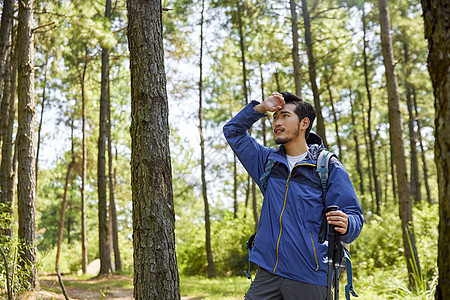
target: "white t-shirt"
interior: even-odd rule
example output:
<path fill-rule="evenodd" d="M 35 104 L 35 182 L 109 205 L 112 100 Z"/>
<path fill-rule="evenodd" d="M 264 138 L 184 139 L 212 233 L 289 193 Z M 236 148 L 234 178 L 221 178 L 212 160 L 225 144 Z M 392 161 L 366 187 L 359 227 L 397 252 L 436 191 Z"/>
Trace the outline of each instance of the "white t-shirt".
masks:
<path fill-rule="evenodd" d="M 300 155 L 296 156 L 294 156 L 286 155 L 289 165 L 289 170 L 291 171 L 295 164 L 300 162 L 304 160 L 307 154 L 307 152 L 304 153 Z"/>

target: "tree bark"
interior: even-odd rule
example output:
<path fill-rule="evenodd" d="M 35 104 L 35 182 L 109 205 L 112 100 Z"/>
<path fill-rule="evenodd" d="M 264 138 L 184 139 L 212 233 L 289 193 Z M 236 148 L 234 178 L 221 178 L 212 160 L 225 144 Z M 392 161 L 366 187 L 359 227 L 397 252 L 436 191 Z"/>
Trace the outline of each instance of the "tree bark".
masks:
<path fill-rule="evenodd" d="M 420 274 L 420 265 L 416 247 L 414 228 L 413 224 L 412 207 L 408 185 L 408 180 L 406 170 L 406 162 L 403 138 L 402 133 L 401 114 L 399 106 L 398 86 L 394 63 L 392 43 L 390 32 L 390 18 L 387 0 L 378 0 L 379 11 L 379 15 L 381 30 L 382 50 L 388 94 L 389 117 L 392 131 L 392 145 L 395 157 L 395 162 L 399 196 L 399 215 L 402 222 L 403 243 L 409 276 L 409 280 L 411 287 L 413 284 L 413 274 L 414 262 L 418 273 Z"/>
<path fill-rule="evenodd" d="M 332 107 L 332 111 L 334 123 L 336 138 L 338 149 L 340 162 L 344 160 L 343 155 L 341 144 L 339 129 L 336 111 L 333 98 L 330 81 L 331 80 L 327 75 L 325 79 L 326 80 L 327 88 L 329 94 L 331 109 Z"/>
<path fill-rule="evenodd" d="M 87 271 L 88 259 L 87 257 L 86 236 L 86 177 L 87 152 L 86 135 L 86 109 L 85 86 L 85 78 L 87 66 L 87 53 L 84 61 L 83 70 L 80 77 L 81 92 L 82 108 L 82 175 L 81 198 L 81 253 L 82 271 L 85 275 Z"/>
<path fill-rule="evenodd" d="M 173 198 L 169 142 L 168 105 L 167 99 L 162 30 L 162 11 L 161 2 L 157 0 L 147 1 L 127 0 L 128 20 L 128 41 L 130 52 L 131 90 L 131 102 L 132 116 L 130 129 L 132 140 L 131 166 L 133 210 L 134 287 L 134 298 L 139 299 L 161 299 L 162 295 L 166 299 L 180 299 L 179 277 L 176 260 L 174 227 L 175 221 Z"/>
<path fill-rule="evenodd" d="M 363 197 L 365 195 L 364 190 L 363 174 L 362 173 L 361 163 L 359 145 L 356 129 L 356 123 L 354 113 L 354 105 L 352 99 L 350 98 L 351 109 L 352 127 L 352 133 L 355 144 L 355 150 L 357 162 L 357 170 L 359 177 L 360 189 L 360 193 Z M 365 211 L 365 207 L 363 207 L 363 211 Z"/>
<path fill-rule="evenodd" d="M 415 114 L 415 117 L 417 125 L 417 135 L 419 142 L 423 167 L 423 175 L 426 191 L 427 198 L 427 202 L 430 204 L 434 204 L 434 200 L 432 202 L 430 189 L 428 181 L 428 171 L 424 148 L 422 139 L 421 128 L 420 117 L 419 119 L 418 114 L 416 96 L 415 88 L 413 86 L 413 98 Z"/>
<path fill-rule="evenodd" d="M 208 269 L 208 277 L 213 279 L 216 275 L 215 266 L 211 246 L 211 228 L 209 207 L 207 189 L 206 175 L 205 168 L 206 170 L 205 155 L 205 148 L 203 130 L 203 102 L 202 98 L 203 86 L 203 43 L 204 35 L 203 37 L 204 19 L 204 0 L 202 0 L 201 18 L 200 29 L 200 44 L 199 67 L 199 107 L 198 111 L 199 127 L 198 125 L 200 139 L 201 157 L 201 170 L 202 192 L 202 197 L 204 202 L 205 222 L 205 246 L 207 259 Z"/>
<path fill-rule="evenodd" d="M 7 49 L 10 44 L 9 44 L 11 32 L 12 31 L 14 8 L 14 0 L 4 0 L 3 2 L 1 22 L 0 29 L 0 91 L 3 90 L 4 81 L 4 73 L 6 64 L 7 54 Z M 1 139 L 3 134 L 1 134 L 0 139 Z M 0 117 L 3 118 L 3 115 Z"/>
<path fill-rule="evenodd" d="M 311 86 L 314 98 L 314 105 L 316 110 L 317 120 L 317 133 L 322 139 L 324 145 L 327 149 L 328 147 L 326 136 L 324 118 L 323 119 L 320 99 L 319 90 L 316 81 L 316 70 L 312 39 L 310 18 L 307 4 L 307 0 L 302 0 L 302 14 L 304 22 L 305 42 L 307 47 L 307 51 L 309 71 Z"/>
<path fill-rule="evenodd" d="M 246 59 L 245 57 L 245 39 L 243 31 L 242 16 L 242 9 L 240 1 L 242 0 L 237 0 L 238 16 L 239 41 L 240 45 L 241 54 L 241 58 L 243 77 L 243 85 L 245 101 L 246 106 L 249 102 L 248 96 L 247 81 Z"/>
<path fill-rule="evenodd" d="M 69 183 L 70 173 L 75 162 L 73 157 L 72 155 L 72 159 L 68 166 L 65 181 L 64 192 L 61 207 L 60 220 L 58 237 L 57 246 L 57 250 L 55 264 L 55 270 L 57 271 L 59 268 L 59 263 L 61 248 L 63 237 L 65 214 L 67 203 L 67 195 L 68 187 Z M 73 146 L 73 139 L 72 141 L 72 148 Z M 70 232 L 70 230 L 67 231 Z"/>
<path fill-rule="evenodd" d="M 4 212 L 13 218 L 14 181 L 15 177 L 15 166 L 13 163 L 13 154 L 12 150 L 13 144 L 13 134 L 15 115 L 15 94 L 16 86 L 17 64 L 17 53 L 15 45 L 8 58 L 7 64 L 5 67 L 5 82 L 2 97 L 2 128 L 3 140 L 1 152 L 0 179 L 0 187 L 2 192 L 0 195 L 0 203 L 5 204 Z M 2 232 L 11 239 L 12 237 L 12 225 L 10 222 Z M 14 34 L 12 34 L 13 38 L 12 39 L 14 42 Z"/>
<path fill-rule="evenodd" d="M 112 246 L 112 250 L 114 261 L 114 271 L 116 272 L 122 269 L 118 239 L 117 211 L 115 201 L 115 176 L 113 166 L 112 142 L 111 133 L 111 125 L 110 102 L 110 96 L 108 96 L 107 115 L 107 132 L 108 148 L 108 152 L 109 192 L 110 190 L 109 197 L 109 211 L 111 239 Z"/>
<path fill-rule="evenodd" d="M 36 215 L 35 172 L 35 159 L 34 144 L 35 122 L 34 81 L 34 59 L 33 36 L 33 0 L 24 0 L 19 2 L 18 29 L 18 102 L 18 122 L 19 122 L 17 135 L 18 169 L 18 236 L 23 246 L 20 252 L 22 266 L 29 270 L 26 279 L 32 289 L 39 289 L 38 277 L 36 263 L 36 239 L 35 235 L 36 223 L 35 219 Z"/>
<path fill-rule="evenodd" d="M 377 179 L 378 177 L 376 165 L 377 165 L 375 155 L 375 142 L 372 135 L 371 113 L 372 109 L 372 100 L 369 81 L 369 75 L 367 57 L 366 48 L 367 50 L 366 31 L 366 22 L 364 8 L 363 11 L 362 17 L 363 21 L 363 47 L 364 69 L 365 85 L 367 94 L 368 102 L 368 132 L 370 153 L 371 159 L 371 169 L 375 192 L 376 210 L 376 214 L 380 216 L 380 197 L 381 199 L 380 187 Z"/>
<path fill-rule="evenodd" d="M 298 42 L 299 38 L 298 31 L 298 26 L 297 13 L 296 11 L 297 5 L 295 0 L 290 0 L 290 4 L 292 31 L 292 38 L 293 42 L 292 55 L 293 61 L 294 75 L 295 87 L 296 95 L 301 97 L 301 92 L 302 88 L 301 81 L 301 66 L 299 56 L 299 47 Z"/>
<path fill-rule="evenodd" d="M 407 106 L 409 119 L 408 120 L 408 125 L 410 144 L 410 182 L 411 192 L 415 203 L 417 204 L 421 201 L 420 184 L 418 168 L 418 160 L 416 142 L 416 134 L 414 128 L 414 120 L 412 98 L 412 85 L 409 81 L 409 77 L 411 72 L 409 70 L 410 66 L 409 53 L 408 45 L 406 41 L 403 41 L 404 56 L 406 72 L 405 73 L 405 80 L 404 82 L 406 93 Z"/>
<path fill-rule="evenodd" d="M 102 48 L 101 85 L 100 110 L 98 149 L 98 208 L 99 244 L 100 266 L 100 274 L 108 274 L 111 269 L 111 263 L 109 243 L 108 226 L 107 190 L 106 173 L 106 147 L 107 115 L 107 111 L 109 87 L 109 52 L 107 48 Z M 111 0 L 106 0 L 105 17 L 109 19 L 111 12 Z"/>
<path fill-rule="evenodd" d="M 48 54 L 47 53 L 45 57 L 44 70 L 44 75 L 43 90 L 41 104 L 40 118 L 39 122 L 38 131 L 37 144 L 36 157 L 35 164 L 35 168 L 36 176 L 35 174 L 36 180 L 36 185 L 37 187 L 38 175 L 38 166 L 40 150 L 41 134 L 45 104 L 46 96 L 47 75 Z"/>
<path fill-rule="evenodd" d="M 437 168 L 439 197 L 439 214 L 440 218 L 439 227 L 438 256 L 439 282 L 436 292 L 436 299 L 450 299 L 450 251 L 450 177 L 450 158 L 448 154 L 450 150 L 450 78 L 449 74 L 450 62 L 450 13 L 448 1 L 444 0 L 422 0 L 422 5 L 425 27 L 425 37 L 428 41 L 428 68 L 433 86 L 435 101 L 435 160 Z"/>

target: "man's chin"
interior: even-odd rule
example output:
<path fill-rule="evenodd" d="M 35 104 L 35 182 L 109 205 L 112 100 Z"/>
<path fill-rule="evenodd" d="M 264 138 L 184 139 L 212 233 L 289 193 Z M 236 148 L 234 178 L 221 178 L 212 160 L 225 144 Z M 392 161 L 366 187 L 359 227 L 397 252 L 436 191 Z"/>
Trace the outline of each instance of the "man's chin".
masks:
<path fill-rule="evenodd" d="M 275 138 L 275 142 L 277 145 L 281 145 L 285 144 L 291 140 L 288 138 L 284 138 L 278 137 L 280 138 Z"/>

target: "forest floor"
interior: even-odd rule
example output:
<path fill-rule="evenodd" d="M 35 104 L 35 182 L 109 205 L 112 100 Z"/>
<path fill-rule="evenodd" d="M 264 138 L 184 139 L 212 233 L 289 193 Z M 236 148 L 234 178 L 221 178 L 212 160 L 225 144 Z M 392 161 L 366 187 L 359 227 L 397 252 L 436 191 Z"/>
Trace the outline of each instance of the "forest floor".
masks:
<path fill-rule="evenodd" d="M 64 285 L 68 296 L 70 300 L 92 300 L 103 299 L 126 300 L 133 300 L 133 280 L 131 277 L 120 275 L 112 275 L 99 278 L 96 277 L 85 279 L 75 276 L 66 275 L 68 276 L 63 276 Z M 56 275 L 40 275 L 39 279 L 41 288 L 40 291 L 22 293 L 18 299 L 21 300 L 64 300 L 64 297 Z M 195 300 L 204 299 L 204 297 L 189 297 L 183 296 L 180 300 Z"/>

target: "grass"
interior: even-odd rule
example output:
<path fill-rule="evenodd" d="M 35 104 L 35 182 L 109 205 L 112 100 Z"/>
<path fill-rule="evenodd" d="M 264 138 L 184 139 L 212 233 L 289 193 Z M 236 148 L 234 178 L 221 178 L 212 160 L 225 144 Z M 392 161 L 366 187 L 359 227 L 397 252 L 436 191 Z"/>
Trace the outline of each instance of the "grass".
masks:
<path fill-rule="evenodd" d="M 191 299 L 200 299 L 211 300 L 216 299 L 220 300 L 243 299 L 243 298 L 249 287 L 251 282 L 245 277 L 228 277 L 214 278 L 210 279 L 202 276 L 191 276 L 187 277 L 183 276 L 180 279 L 181 296 L 187 296 Z"/>

